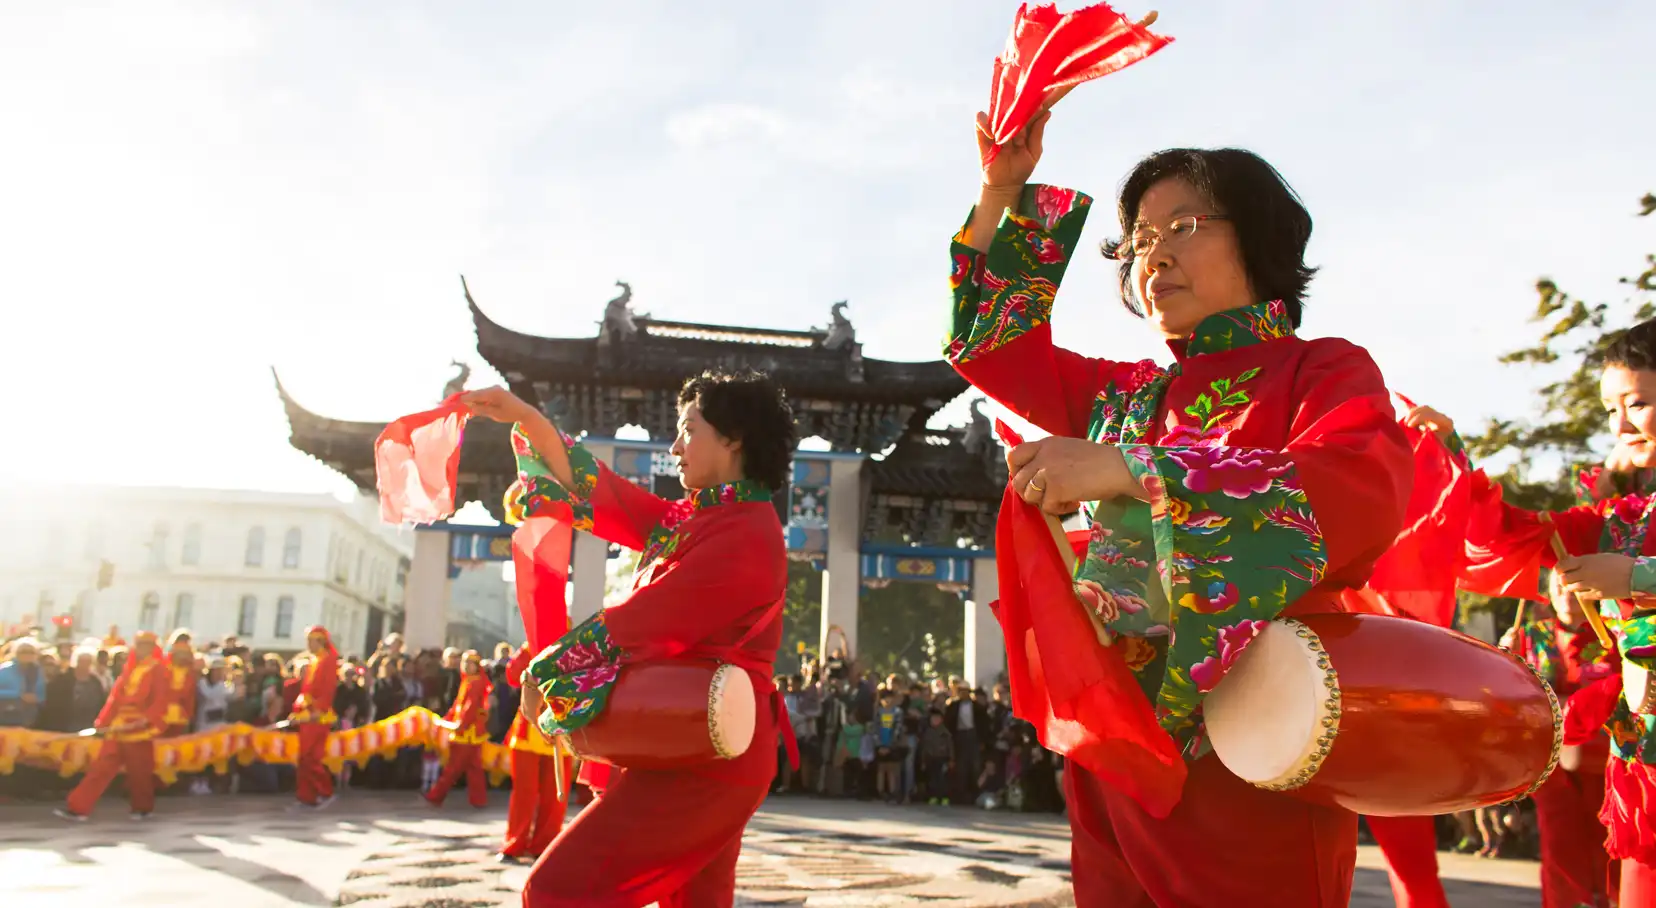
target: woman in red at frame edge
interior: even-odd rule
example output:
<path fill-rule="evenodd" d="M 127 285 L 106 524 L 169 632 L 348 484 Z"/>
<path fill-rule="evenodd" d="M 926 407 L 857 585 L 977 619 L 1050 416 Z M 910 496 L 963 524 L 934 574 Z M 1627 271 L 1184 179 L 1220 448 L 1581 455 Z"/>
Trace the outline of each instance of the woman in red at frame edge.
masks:
<path fill-rule="evenodd" d="M 474 392 L 462 399 L 476 414 L 516 423 L 513 437 L 520 477 L 508 495 L 509 519 L 569 504 L 577 528 L 643 553 L 628 597 L 565 635 L 597 634 L 611 678 L 616 665 L 697 655 L 739 665 L 750 674 L 757 702 L 755 735 L 743 756 L 670 771 L 614 770 L 603 791 L 552 843 L 532 870 L 522 901 L 526 908 L 565 906 L 726 908 L 734 903 L 736 866 L 744 826 L 765 798 L 774 777 L 778 733 L 790 730 L 771 681 L 773 660 L 781 641 L 780 608 L 786 588 L 786 552 L 772 494 L 786 483 L 795 445 L 794 420 L 781 389 L 762 373 L 707 373 L 688 380 L 679 393 L 679 431 L 672 448 L 687 497 L 674 503 L 631 484 L 565 437 L 542 414 L 500 388 Z M 556 694 L 557 668 L 538 658 L 529 668 L 534 681 Z M 580 721 L 551 695 L 541 723 Z M 601 704 L 607 685 L 585 698 Z"/>
<path fill-rule="evenodd" d="M 980 202 L 952 246 L 953 322 L 945 354 L 967 380 L 1054 437 L 1018 446 L 1009 454 L 1015 492 L 1053 514 L 1087 503 L 1094 534 L 1076 580 L 1092 593 L 1164 729 L 1181 748 L 1189 769 L 1180 801 L 1160 819 L 1071 760 L 1066 767 L 1076 902 L 1080 906 L 1344 906 L 1349 899 L 1356 847 L 1356 816 L 1253 787 L 1235 777 L 1208 751 L 1199 704 L 1260 626 L 1278 616 L 1342 610 L 1340 592 L 1360 586 L 1400 531 L 1413 477 L 1412 456 L 1379 370 L 1364 350 L 1340 339 L 1303 340 L 1294 336 L 1311 270 L 1302 260 L 1312 220 L 1278 173 L 1253 154 L 1239 150 L 1161 152 L 1139 163 L 1125 181 L 1119 206 L 1124 242 L 1107 250 L 1120 258 L 1123 301 L 1167 339 L 1177 362 L 1170 368 L 1087 358 L 1056 347 L 1050 332 L 1051 305 L 1092 200 L 1077 191 L 1027 184 L 1040 157 L 1049 112 L 1042 113 L 983 170 Z M 991 143 L 979 114 L 979 160 Z"/>

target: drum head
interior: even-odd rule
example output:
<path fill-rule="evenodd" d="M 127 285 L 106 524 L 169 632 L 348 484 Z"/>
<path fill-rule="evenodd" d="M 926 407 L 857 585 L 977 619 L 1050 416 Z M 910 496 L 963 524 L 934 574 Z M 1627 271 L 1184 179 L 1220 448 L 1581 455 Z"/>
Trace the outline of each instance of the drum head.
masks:
<path fill-rule="evenodd" d="M 1297 621 L 1272 621 L 1248 646 L 1204 702 L 1203 709 L 1207 731 L 1216 756 L 1236 776 L 1259 787 L 1288 788 L 1302 772 L 1321 760 L 1318 750 L 1325 721 L 1338 721 L 1329 714 L 1328 673 L 1318 665 L 1319 654 L 1315 635 Z"/>
<path fill-rule="evenodd" d="M 1656 713 L 1656 690 L 1652 690 L 1656 683 L 1656 674 L 1624 658 L 1622 670 L 1625 697 L 1631 710 L 1636 713 L 1645 714 Z"/>
<path fill-rule="evenodd" d="M 746 671 L 736 666 L 727 664 L 719 667 L 715 672 L 710 685 L 708 708 L 708 729 L 716 754 L 722 759 L 732 759 L 745 753 L 752 741 L 756 722 L 756 699 L 752 680 Z"/>

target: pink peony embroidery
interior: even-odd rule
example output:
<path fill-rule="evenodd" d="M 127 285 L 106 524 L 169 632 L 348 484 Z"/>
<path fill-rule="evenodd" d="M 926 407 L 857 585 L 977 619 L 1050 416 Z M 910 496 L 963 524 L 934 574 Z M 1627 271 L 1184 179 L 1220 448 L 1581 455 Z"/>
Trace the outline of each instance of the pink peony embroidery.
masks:
<path fill-rule="evenodd" d="M 605 664 L 571 675 L 570 679 L 575 685 L 577 690 L 581 692 L 589 692 L 613 681 L 618 674 L 619 666 Z"/>
<path fill-rule="evenodd" d="M 571 646 L 559 655 L 555 664 L 560 674 L 569 675 L 597 666 L 607 664 L 607 660 L 595 642 L 584 642 Z"/>
<path fill-rule="evenodd" d="M 1185 487 L 1196 494 L 1220 492 L 1231 498 L 1242 499 L 1268 491 L 1276 478 L 1288 472 L 1290 465 L 1286 460 L 1273 459 L 1272 452 L 1255 449 L 1220 447 L 1216 448 L 1186 448 L 1169 451 L 1169 456 L 1187 470 L 1184 480 Z"/>
<path fill-rule="evenodd" d="M 1115 385 L 1117 393 L 1130 395 L 1136 392 L 1149 382 L 1161 376 L 1164 372 L 1153 360 L 1142 360 L 1137 362 L 1120 364 L 1108 380 Z"/>
<path fill-rule="evenodd" d="M 1053 227 L 1060 219 L 1069 214 L 1077 207 L 1077 200 L 1079 195 L 1078 191 L 1043 185 L 1036 189 L 1034 205 L 1037 216 L 1047 228 Z"/>
<path fill-rule="evenodd" d="M 1215 654 L 1191 667 L 1190 677 L 1200 693 L 1209 692 L 1220 682 L 1242 652 L 1258 635 L 1269 622 L 1255 619 L 1219 629 Z"/>
<path fill-rule="evenodd" d="M 1185 446 L 1190 447 L 1214 444 L 1222 444 L 1228 435 L 1228 428 L 1219 425 L 1203 427 L 1181 425 L 1173 428 L 1159 442 L 1160 446 L 1173 447 Z"/>

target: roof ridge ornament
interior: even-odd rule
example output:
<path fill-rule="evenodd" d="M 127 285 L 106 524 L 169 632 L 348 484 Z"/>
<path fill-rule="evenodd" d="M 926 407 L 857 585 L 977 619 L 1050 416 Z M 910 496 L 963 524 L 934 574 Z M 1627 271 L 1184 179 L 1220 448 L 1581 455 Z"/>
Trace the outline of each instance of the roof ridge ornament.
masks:
<path fill-rule="evenodd" d="M 599 337 L 601 344 L 616 341 L 629 341 L 639 333 L 638 321 L 646 321 L 650 318 L 649 314 L 635 314 L 631 308 L 632 290 L 631 285 L 624 281 L 618 280 L 614 283 L 622 292 L 606 304 Z"/>

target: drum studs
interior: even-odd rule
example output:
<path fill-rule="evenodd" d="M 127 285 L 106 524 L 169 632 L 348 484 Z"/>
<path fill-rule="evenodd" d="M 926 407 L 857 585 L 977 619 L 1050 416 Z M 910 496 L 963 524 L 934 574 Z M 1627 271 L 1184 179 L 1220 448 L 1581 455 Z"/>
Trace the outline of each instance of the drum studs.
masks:
<path fill-rule="evenodd" d="M 1317 740 L 1315 748 L 1308 757 L 1304 766 L 1285 782 L 1260 784 L 1255 787 L 1273 791 L 1291 791 L 1307 785 L 1317 773 L 1330 752 L 1337 737 L 1342 701 L 1337 671 L 1333 668 L 1331 658 L 1324 649 L 1318 636 L 1306 624 L 1288 619 L 1280 619 L 1282 623 L 1290 626 L 1298 636 L 1305 641 L 1315 656 L 1317 666 L 1323 670 L 1323 681 L 1326 695 L 1322 704 L 1324 713 L 1321 723 L 1324 730 Z"/>
<path fill-rule="evenodd" d="M 1563 711 L 1557 696 L 1551 685 L 1528 661 L 1508 652 L 1508 655 L 1531 672 L 1540 683 L 1547 696 L 1553 722 L 1554 732 L 1553 742 L 1548 763 L 1536 780 L 1527 790 L 1511 799 L 1507 803 L 1518 801 L 1530 796 L 1542 786 L 1555 770 L 1559 762 L 1563 745 L 1564 732 Z"/>

